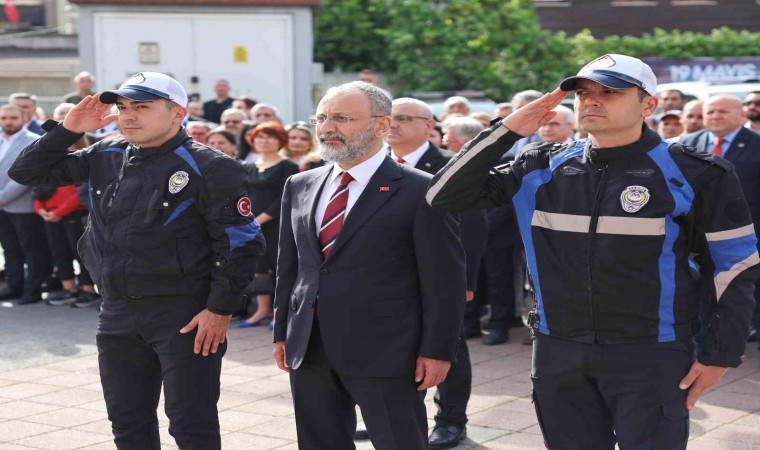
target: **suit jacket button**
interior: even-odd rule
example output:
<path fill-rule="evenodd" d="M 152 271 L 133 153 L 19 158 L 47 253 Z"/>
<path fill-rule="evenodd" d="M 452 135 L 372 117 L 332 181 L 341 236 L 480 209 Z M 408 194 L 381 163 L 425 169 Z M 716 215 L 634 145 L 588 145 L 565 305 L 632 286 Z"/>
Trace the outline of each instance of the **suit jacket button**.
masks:
<path fill-rule="evenodd" d="M 320 274 L 325 275 L 329 273 L 329 270 L 325 268 L 324 268 L 320 270 Z"/>

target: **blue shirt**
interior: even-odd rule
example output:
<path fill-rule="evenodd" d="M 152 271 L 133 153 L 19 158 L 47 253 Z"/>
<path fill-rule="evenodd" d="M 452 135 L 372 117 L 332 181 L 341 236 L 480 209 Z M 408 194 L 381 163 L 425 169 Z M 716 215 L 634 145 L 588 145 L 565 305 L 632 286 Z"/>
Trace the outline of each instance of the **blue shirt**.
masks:
<path fill-rule="evenodd" d="M 740 127 L 735 130 L 729 133 L 722 137 L 724 141 L 721 146 L 722 150 L 722 157 L 726 157 L 727 152 L 742 127 Z M 711 153 L 714 146 L 718 137 L 718 136 L 711 132 L 709 132 L 709 139 L 708 148 L 706 149 L 708 153 Z"/>

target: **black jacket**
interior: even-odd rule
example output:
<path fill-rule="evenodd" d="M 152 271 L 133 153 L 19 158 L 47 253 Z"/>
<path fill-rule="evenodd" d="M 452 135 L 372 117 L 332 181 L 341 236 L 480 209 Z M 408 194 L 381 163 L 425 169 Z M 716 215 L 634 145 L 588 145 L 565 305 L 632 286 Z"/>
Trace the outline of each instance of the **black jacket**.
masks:
<path fill-rule="evenodd" d="M 8 172 L 19 183 L 33 186 L 46 185 L 58 186 L 84 182 L 88 185 L 90 214 L 87 228 L 79 244 L 79 252 L 104 296 L 137 298 L 170 295 L 208 295 L 207 307 L 213 312 L 227 314 L 240 307 L 243 287 L 252 279 L 257 256 L 264 251 L 264 241 L 250 211 L 246 172 L 240 163 L 216 151 L 191 140 L 183 130 L 160 147 L 142 148 L 130 145 L 122 138 L 100 142 L 86 149 L 71 153 L 66 149 L 82 136 L 48 121 L 49 132 L 24 150 Z"/>
<path fill-rule="evenodd" d="M 498 124 L 484 131 L 434 177 L 426 197 L 432 206 L 455 211 L 511 203 L 515 209 L 536 293 L 539 333 L 590 343 L 666 342 L 687 340 L 697 331 L 697 282 L 691 277 L 688 260 L 692 252 L 710 258 L 716 267 L 707 344 L 699 359 L 705 365 L 738 366 L 744 350 L 754 303 L 754 283 L 760 269 L 751 217 L 731 163 L 677 144 L 669 145 L 644 126 L 640 141 L 618 148 L 594 148 L 586 140 L 570 144 L 539 144 L 529 147 L 510 165 L 491 170 L 498 159 L 520 136 Z"/>

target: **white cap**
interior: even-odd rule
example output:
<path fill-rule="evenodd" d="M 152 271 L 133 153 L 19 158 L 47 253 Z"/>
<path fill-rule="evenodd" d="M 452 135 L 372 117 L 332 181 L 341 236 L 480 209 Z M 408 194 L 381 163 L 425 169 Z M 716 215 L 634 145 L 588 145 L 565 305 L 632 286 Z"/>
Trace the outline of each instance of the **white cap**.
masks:
<path fill-rule="evenodd" d="M 105 91 L 100 94 L 100 101 L 105 104 L 111 104 L 116 102 L 119 96 L 135 101 L 153 101 L 159 99 L 166 99 L 172 101 L 182 107 L 186 107 L 188 100 L 187 95 L 181 84 L 169 76 L 161 73 L 153 72 L 142 72 L 133 76 L 123 83 L 119 89 L 110 91 Z"/>
<path fill-rule="evenodd" d="M 577 80 L 584 79 L 591 80 L 610 88 L 617 89 L 624 89 L 634 87 L 639 87 L 651 95 L 656 95 L 657 80 L 650 66 L 639 59 L 624 55 L 616 54 L 608 54 L 594 60 L 582 68 L 576 76 L 565 79 L 560 84 L 560 89 L 565 91 L 576 90 Z"/>

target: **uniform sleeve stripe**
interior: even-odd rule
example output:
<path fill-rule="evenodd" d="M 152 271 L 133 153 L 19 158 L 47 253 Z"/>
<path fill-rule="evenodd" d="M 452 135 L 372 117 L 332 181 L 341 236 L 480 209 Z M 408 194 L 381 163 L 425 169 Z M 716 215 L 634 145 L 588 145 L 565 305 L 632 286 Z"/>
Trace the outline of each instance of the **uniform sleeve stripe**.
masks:
<path fill-rule="evenodd" d="M 735 264 L 727 271 L 720 272 L 715 276 L 714 280 L 716 291 L 716 295 L 717 301 L 720 301 L 721 297 L 732 281 L 744 271 L 749 268 L 754 266 L 760 263 L 760 258 L 756 250 L 753 254 L 741 261 Z"/>
<path fill-rule="evenodd" d="M 591 219 L 591 216 L 552 213 L 536 210 L 533 215 L 531 225 L 534 226 L 557 231 L 584 233 L 588 233 Z"/>
<path fill-rule="evenodd" d="M 708 246 L 715 268 L 715 273 L 728 271 L 738 262 L 744 260 L 757 250 L 756 239 L 754 233 L 752 234 L 737 238 L 708 242 Z"/>
<path fill-rule="evenodd" d="M 430 187 L 426 195 L 426 201 L 431 205 L 437 195 L 450 178 L 460 170 L 465 165 L 476 156 L 485 148 L 491 145 L 510 131 L 505 127 L 500 125 L 484 138 L 478 141 L 480 135 L 470 142 L 475 144 L 470 148 L 464 150 L 454 157 L 452 165 L 444 169 L 445 171 L 435 184 Z M 490 131 L 490 128 L 485 131 Z"/>
<path fill-rule="evenodd" d="M 706 237 L 708 241 L 719 241 L 738 238 L 743 237 L 749 235 L 754 235 L 755 229 L 753 224 L 749 224 L 749 225 L 734 229 L 711 233 L 706 233 Z"/>
<path fill-rule="evenodd" d="M 236 248 L 242 248 L 249 242 L 255 239 L 258 235 L 260 231 L 260 227 L 254 220 L 253 222 L 238 226 L 225 228 L 225 231 L 228 236 L 230 243 L 230 252 Z"/>
<path fill-rule="evenodd" d="M 97 150 L 97 152 L 114 152 L 118 153 L 125 154 L 126 150 L 125 148 L 113 147 L 108 147 L 110 148 L 106 148 Z"/>

